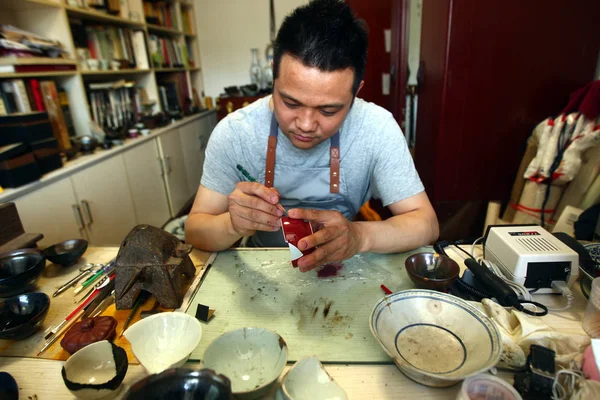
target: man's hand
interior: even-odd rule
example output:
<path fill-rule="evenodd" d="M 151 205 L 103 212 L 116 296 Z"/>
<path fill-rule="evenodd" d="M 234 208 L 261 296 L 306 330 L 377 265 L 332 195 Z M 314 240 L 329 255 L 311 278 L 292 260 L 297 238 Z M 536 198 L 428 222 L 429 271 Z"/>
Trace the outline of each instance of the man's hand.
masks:
<path fill-rule="evenodd" d="M 234 230 L 241 236 L 249 236 L 253 234 L 258 230 L 265 231 L 276 231 L 280 229 L 280 224 L 279 220 L 283 212 L 276 207 L 279 201 L 279 197 L 278 193 L 275 189 L 269 188 L 257 182 L 239 182 L 236 186 L 234 191 L 228 196 L 228 206 L 231 222 Z"/>
<path fill-rule="evenodd" d="M 292 218 L 309 220 L 317 231 L 311 235 L 302 239 L 297 243 L 301 251 L 318 246 L 311 254 L 301 257 L 298 261 L 298 266 L 302 272 L 306 272 L 329 262 L 340 261 L 350 258 L 360 251 L 362 244 L 362 238 L 357 225 L 349 221 L 339 211 L 328 211 L 301 209 L 293 209 L 288 211 L 288 215 Z"/>

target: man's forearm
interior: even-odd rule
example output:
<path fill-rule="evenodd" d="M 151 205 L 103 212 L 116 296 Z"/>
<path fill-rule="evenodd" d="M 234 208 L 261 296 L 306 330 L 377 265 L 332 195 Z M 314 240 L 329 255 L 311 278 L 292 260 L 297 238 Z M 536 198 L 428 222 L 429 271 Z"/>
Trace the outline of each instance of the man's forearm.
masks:
<path fill-rule="evenodd" d="M 230 217 L 228 212 L 218 215 L 214 215 L 202 213 L 198 213 L 190 214 L 185 225 L 185 232 L 186 242 L 201 250 L 210 251 L 219 251 L 227 249 L 242 237 L 233 229 L 231 222 Z"/>
<path fill-rule="evenodd" d="M 364 221 L 354 222 L 359 230 L 362 240 L 361 252 L 391 253 L 408 251 L 434 242 L 439 237 L 439 228 L 437 219 L 435 214 L 419 210 L 415 210 L 410 212 L 392 217 L 384 221 Z"/>

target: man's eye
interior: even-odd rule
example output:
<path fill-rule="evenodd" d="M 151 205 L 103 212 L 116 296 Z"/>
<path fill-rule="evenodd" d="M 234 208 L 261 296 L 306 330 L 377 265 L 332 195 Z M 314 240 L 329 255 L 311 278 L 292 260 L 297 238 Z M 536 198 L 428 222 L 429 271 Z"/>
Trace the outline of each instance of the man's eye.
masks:
<path fill-rule="evenodd" d="M 289 108 L 293 109 L 298 107 L 298 105 L 297 104 L 287 103 L 289 102 L 284 102 L 285 105 Z"/>
<path fill-rule="evenodd" d="M 320 111 L 322 115 L 327 116 L 332 116 L 336 114 L 335 110 L 334 112 L 333 112 L 322 110 Z"/>

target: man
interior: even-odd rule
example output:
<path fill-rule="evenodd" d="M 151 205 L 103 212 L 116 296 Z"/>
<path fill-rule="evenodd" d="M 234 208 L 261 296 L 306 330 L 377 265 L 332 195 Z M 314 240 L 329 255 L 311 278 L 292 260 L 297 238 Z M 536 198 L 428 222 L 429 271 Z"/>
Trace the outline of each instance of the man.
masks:
<path fill-rule="evenodd" d="M 201 184 L 186 224 L 186 241 L 209 252 L 228 249 L 243 236 L 251 236 L 251 243 L 256 246 L 285 245 L 281 231 L 279 203 L 288 209 L 288 217 L 309 220 L 316 231 L 298 242 L 300 251 L 316 247 L 315 251 L 298 259 L 298 267 L 304 272 L 329 262 L 345 260 L 360 252 L 368 251 L 385 253 L 406 251 L 436 241 L 439 229 L 436 216 L 416 171 L 402 132 L 391 114 L 380 107 L 355 97 L 362 87 L 367 53 L 367 32 L 344 2 L 335 0 L 315 0 L 288 15 L 280 28 L 274 47 L 274 83 L 273 94 L 231 114 L 217 125 L 209 141 Z M 373 191 L 395 215 L 384 221 L 351 221 Z M 238 164 L 244 167 L 258 182 L 246 182 L 237 168 Z"/>

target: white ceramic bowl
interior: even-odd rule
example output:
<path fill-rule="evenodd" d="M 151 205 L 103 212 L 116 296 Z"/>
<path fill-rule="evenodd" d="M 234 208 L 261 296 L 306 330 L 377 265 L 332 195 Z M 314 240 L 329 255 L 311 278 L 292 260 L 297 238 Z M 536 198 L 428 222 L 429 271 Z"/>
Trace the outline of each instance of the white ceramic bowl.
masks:
<path fill-rule="evenodd" d="M 243 328 L 223 334 L 213 341 L 206 350 L 202 360 L 203 368 L 209 368 L 220 374 L 225 375 L 231 382 L 233 394 L 237 399 L 252 399 L 262 396 L 278 378 L 282 372 L 287 362 L 288 352 L 287 345 L 281 336 L 264 328 Z"/>
<path fill-rule="evenodd" d="M 128 367 L 127 356 L 125 350 L 105 340 L 88 345 L 76 352 L 65 363 L 62 369 L 62 376 L 66 386 L 75 397 L 82 399 L 97 399 L 110 400 L 117 396 L 121 388 L 121 384 L 126 374 Z"/>
<path fill-rule="evenodd" d="M 167 369 L 181 366 L 186 362 L 192 352 L 197 346 L 201 338 L 202 332 L 201 324 L 196 318 L 181 312 L 163 312 L 143 319 L 133 325 L 125 331 L 124 335 L 131 344 L 132 351 L 142 366 L 151 374 L 157 374 Z"/>
<path fill-rule="evenodd" d="M 286 375 L 282 383 L 282 387 L 277 394 L 277 400 L 346 400 L 347 396 L 345 392 L 333 379 L 327 372 L 317 358 L 313 357 L 305 358 L 298 360 Z"/>
<path fill-rule="evenodd" d="M 404 374 L 413 380 L 428 386 L 441 387 L 450 386 L 467 377 L 484 371 L 492 367 L 498 362 L 502 352 L 502 344 L 499 331 L 489 318 L 476 308 L 455 296 L 428 290 L 405 290 L 385 297 L 375 305 L 370 318 L 370 328 L 373 335 Z"/>

